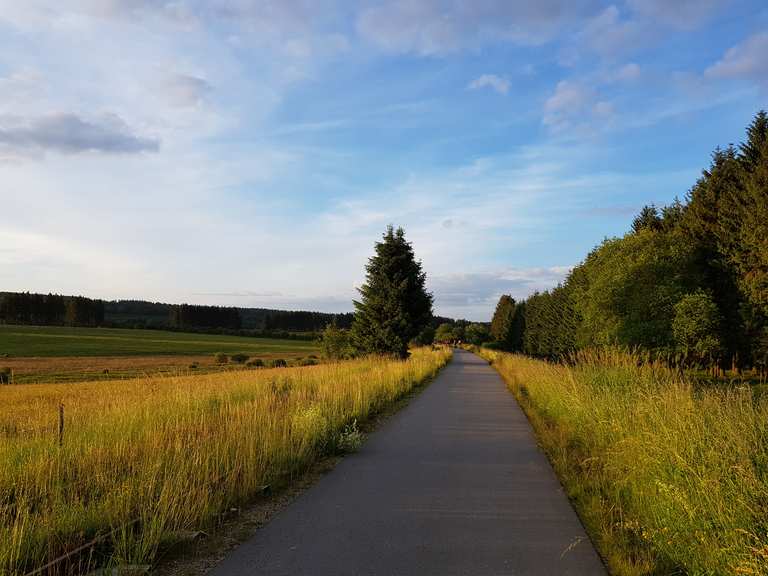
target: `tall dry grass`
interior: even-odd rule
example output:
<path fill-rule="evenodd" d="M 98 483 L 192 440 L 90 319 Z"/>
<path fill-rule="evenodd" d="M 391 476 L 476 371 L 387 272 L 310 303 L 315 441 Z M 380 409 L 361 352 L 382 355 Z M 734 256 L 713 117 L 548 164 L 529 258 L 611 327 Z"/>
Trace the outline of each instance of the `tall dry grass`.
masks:
<path fill-rule="evenodd" d="M 481 352 L 503 376 L 527 412 L 564 485 L 614 574 L 626 575 L 647 574 L 768 574 L 768 398 L 757 397 L 749 387 L 722 389 L 696 389 L 685 377 L 659 364 L 645 363 L 638 357 L 620 350 L 581 352 L 569 365 L 548 363 L 517 355 L 488 351 Z"/>
<path fill-rule="evenodd" d="M 0 574 L 21 574 L 99 535 L 113 531 L 105 545 L 97 548 L 122 564 L 150 564 L 161 546 L 173 540 L 180 530 L 202 529 L 214 522 L 220 512 L 254 497 L 264 484 L 280 485 L 306 470 L 313 462 L 336 449 L 345 426 L 354 420 L 363 421 L 435 374 L 450 359 L 450 350 L 418 349 L 406 362 L 374 358 L 303 368 L 233 372 L 211 375 L 54 385 L 7 386 L 0 389 Z M 58 406 L 64 404 L 65 424 L 63 443 L 58 445 Z"/>

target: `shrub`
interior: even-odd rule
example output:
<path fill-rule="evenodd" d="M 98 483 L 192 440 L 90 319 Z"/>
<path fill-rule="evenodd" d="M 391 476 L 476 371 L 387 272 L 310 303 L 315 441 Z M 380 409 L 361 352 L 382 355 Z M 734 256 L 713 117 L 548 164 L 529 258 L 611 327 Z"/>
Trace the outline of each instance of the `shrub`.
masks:
<path fill-rule="evenodd" d="M 243 353 L 238 353 L 231 355 L 230 359 L 234 362 L 240 364 L 242 364 L 246 362 L 250 357 L 250 356 Z"/>
<path fill-rule="evenodd" d="M 13 379 L 13 373 L 11 368 L 0 368 L 0 384 L 10 384 Z"/>
<path fill-rule="evenodd" d="M 224 364 L 228 363 L 229 359 L 229 358 L 226 354 L 222 353 L 219 353 L 215 354 L 215 361 L 219 364 Z"/>
<path fill-rule="evenodd" d="M 322 335 L 321 344 L 324 357 L 333 360 L 338 360 L 350 357 L 352 353 L 348 331 L 339 328 L 334 324 L 329 324 L 325 329 Z"/>
<path fill-rule="evenodd" d="M 297 361 L 296 365 L 299 366 L 310 366 L 317 365 L 318 363 L 315 359 L 309 358 L 304 358 L 306 359 L 301 359 Z"/>
<path fill-rule="evenodd" d="M 364 440 L 364 434 L 359 429 L 356 418 L 352 423 L 346 426 L 343 431 L 340 432 L 337 442 L 337 448 L 340 453 L 349 453 L 357 451 L 361 447 Z"/>
<path fill-rule="evenodd" d="M 278 358 L 280 359 L 275 359 L 271 361 L 270 360 L 269 366 L 273 368 L 278 368 L 287 367 L 288 365 L 286 361 L 287 360 L 282 359 Z"/>
<path fill-rule="evenodd" d="M 249 360 L 246 364 L 246 366 L 254 368 L 259 368 L 264 366 L 264 361 L 258 358 L 257 358 L 255 359 Z"/>

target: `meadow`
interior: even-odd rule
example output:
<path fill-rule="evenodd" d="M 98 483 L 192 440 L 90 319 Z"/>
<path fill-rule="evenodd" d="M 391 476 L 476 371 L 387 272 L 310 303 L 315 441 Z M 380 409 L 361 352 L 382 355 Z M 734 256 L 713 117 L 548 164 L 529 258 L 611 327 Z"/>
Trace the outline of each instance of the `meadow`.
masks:
<path fill-rule="evenodd" d="M 66 356 L 119 356 L 180 355 L 206 355 L 221 352 L 229 354 L 243 353 L 255 356 L 271 353 L 314 353 L 319 349 L 315 341 L 290 340 L 177 332 L 154 330 L 49 326 L 0 325 L 0 354 L 11 356 L 61 357 Z"/>
<path fill-rule="evenodd" d="M 564 486 L 613 575 L 668 574 L 712 575 L 717 574 L 768 574 L 768 398 L 756 394 L 749 386 L 706 388 L 694 385 L 683 375 L 660 364 L 650 363 L 633 354 L 615 350 L 581 352 L 567 364 L 550 363 L 518 355 L 485 350 L 480 353 L 498 370 L 525 409 Z"/>
<path fill-rule="evenodd" d="M 312 464 L 358 440 L 356 422 L 362 422 L 433 377 L 450 358 L 450 349 L 416 349 L 406 362 L 375 357 L 308 367 L 233 371 L 216 374 L 68 384 L 23 385 L 0 387 L 0 575 L 22 574 L 101 535 L 105 540 L 79 557 L 73 571 L 84 572 L 83 562 L 103 562 L 105 558 L 122 565 L 152 564 L 159 551 L 172 544 L 186 532 L 214 527 L 224 511 L 255 499 L 266 484 L 278 489 L 304 473 Z M 65 429 L 60 437 L 58 414 L 63 405 Z"/>
<path fill-rule="evenodd" d="M 319 343 L 312 341 L 247 337 L 152 330 L 45 326 L 0 325 L 0 369 L 8 367 L 13 370 L 15 383 L 66 382 L 111 378 L 127 378 L 157 373 L 170 374 L 189 373 L 191 368 L 199 372 L 219 371 L 232 368 L 216 361 L 214 354 L 242 354 L 267 361 L 278 358 L 289 360 L 319 355 Z"/>

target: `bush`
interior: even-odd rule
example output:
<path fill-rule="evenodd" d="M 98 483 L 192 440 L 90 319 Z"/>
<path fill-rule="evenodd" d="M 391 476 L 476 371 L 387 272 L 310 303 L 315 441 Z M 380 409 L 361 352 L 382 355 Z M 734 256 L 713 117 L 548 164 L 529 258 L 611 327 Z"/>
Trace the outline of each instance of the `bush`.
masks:
<path fill-rule="evenodd" d="M 310 358 L 306 358 L 304 359 L 299 359 L 296 364 L 298 366 L 311 366 L 316 365 L 319 363 L 314 359 Z"/>
<path fill-rule="evenodd" d="M 240 364 L 242 364 L 246 362 L 250 357 L 250 356 L 243 353 L 238 353 L 231 355 L 230 359 L 234 362 Z"/>
<path fill-rule="evenodd" d="M 13 373 L 11 368 L 0 368 L 0 384 L 10 384 L 13 379 Z"/>
<path fill-rule="evenodd" d="M 264 367 L 264 361 L 258 358 L 247 361 L 246 366 L 254 368 L 257 368 Z"/>
<path fill-rule="evenodd" d="M 226 354 L 222 353 L 219 353 L 215 354 L 215 361 L 219 364 L 224 364 L 228 363 L 229 359 L 229 358 Z"/>
<path fill-rule="evenodd" d="M 270 360 L 269 367 L 274 368 L 278 368 L 287 367 L 288 365 L 285 359 L 275 359 L 271 361 Z"/>
<path fill-rule="evenodd" d="M 364 435 L 360 430 L 355 419 L 351 424 L 347 425 L 339 435 L 337 443 L 337 448 L 340 453 L 349 453 L 357 451 L 361 447 L 364 440 Z"/>
<path fill-rule="evenodd" d="M 339 360 L 350 357 L 352 353 L 348 331 L 339 328 L 334 324 L 329 324 L 322 334 L 321 345 L 324 357 L 331 360 Z"/>

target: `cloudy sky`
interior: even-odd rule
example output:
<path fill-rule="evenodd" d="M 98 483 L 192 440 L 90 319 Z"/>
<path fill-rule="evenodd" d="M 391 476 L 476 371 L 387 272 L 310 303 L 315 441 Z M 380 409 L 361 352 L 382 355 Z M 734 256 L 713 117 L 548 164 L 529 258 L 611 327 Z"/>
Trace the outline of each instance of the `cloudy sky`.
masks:
<path fill-rule="evenodd" d="M 627 230 L 633 216 L 645 203 L 663 204 L 686 193 L 716 146 L 739 141 L 754 112 L 768 105 L 768 7 L 763 0 L 630 0 L 608 3 L 589 0 L 352 0 L 0 0 L 0 290 L 50 291 L 99 297 L 340 311 L 349 310 L 373 244 L 389 223 L 403 226 L 427 272 L 439 314 L 486 320 L 501 292 L 520 297 L 555 284 L 596 242 Z"/>

